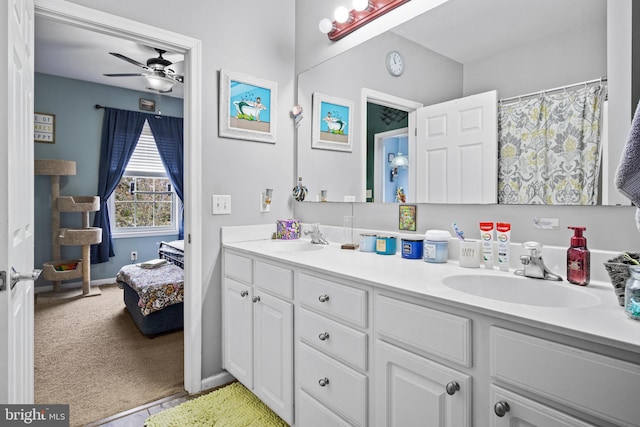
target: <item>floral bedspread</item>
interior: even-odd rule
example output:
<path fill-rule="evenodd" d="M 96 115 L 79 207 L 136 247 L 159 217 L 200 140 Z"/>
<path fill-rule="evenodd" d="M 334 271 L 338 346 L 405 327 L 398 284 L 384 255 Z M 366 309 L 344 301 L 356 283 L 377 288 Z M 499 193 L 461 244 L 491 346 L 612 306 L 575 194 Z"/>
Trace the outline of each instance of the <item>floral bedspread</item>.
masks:
<path fill-rule="evenodd" d="M 135 264 L 128 265 L 121 268 L 116 279 L 120 285 L 122 282 L 127 284 L 138 293 L 139 297 L 138 305 L 141 309 L 142 314 L 146 316 L 151 313 L 162 309 L 173 304 L 183 302 L 184 294 L 184 271 L 179 267 L 170 263 L 157 268 L 147 269 Z"/>

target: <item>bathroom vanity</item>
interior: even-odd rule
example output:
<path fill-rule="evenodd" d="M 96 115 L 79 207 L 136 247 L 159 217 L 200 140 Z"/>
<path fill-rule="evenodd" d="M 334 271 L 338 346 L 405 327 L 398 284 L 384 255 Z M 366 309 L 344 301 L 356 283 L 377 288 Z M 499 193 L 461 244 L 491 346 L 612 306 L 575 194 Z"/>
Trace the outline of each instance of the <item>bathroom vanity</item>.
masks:
<path fill-rule="evenodd" d="M 440 264 L 341 249 L 339 244 L 315 245 L 307 241 L 255 240 L 256 228 L 231 227 L 223 230 L 223 366 L 292 426 L 509 426 L 513 425 L 552 426 L 638 426 L 640 422 L 640 323 L 627 318 L 609 283 L 594 283 L 584 288 L 564 282 L 550 282 L 516 276 L 511 272 L 462 268 L 454 261 Z"/>

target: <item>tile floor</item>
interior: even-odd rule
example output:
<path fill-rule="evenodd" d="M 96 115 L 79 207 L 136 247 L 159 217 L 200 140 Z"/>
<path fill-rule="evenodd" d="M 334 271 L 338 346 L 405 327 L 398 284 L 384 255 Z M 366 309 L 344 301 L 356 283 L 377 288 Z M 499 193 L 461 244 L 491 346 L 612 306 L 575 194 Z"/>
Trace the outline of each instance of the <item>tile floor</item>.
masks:
<path fill-rule="evenodd" d="M 191 396 L 189 396 L 186 392 L 182 392 L 137 408 L 88 424 L 84 427 L 142 427 L 146 418 L 163 410 L 171 408 L 206 393 L 206 392 Z"/>

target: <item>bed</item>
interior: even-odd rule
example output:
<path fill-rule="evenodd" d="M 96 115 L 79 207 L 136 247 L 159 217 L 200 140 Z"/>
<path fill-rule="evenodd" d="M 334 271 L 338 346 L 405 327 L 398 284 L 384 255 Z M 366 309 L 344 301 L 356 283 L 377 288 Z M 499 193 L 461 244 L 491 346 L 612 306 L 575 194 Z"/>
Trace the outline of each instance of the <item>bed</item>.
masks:
<path fill-rule="evenodd" d="M 183 328 L 184 266 L 184 240 L 178 240 L 169 242 L 161 241 L 158 252 L 158 260 L 152 260 L 144 263 L 127 265 L 121 268 L 116 279 L 118 284 L 124 291 L 124 302 L 127 309 L 137 326 L 143 334 L 152 337 L 159 334 Z"/>

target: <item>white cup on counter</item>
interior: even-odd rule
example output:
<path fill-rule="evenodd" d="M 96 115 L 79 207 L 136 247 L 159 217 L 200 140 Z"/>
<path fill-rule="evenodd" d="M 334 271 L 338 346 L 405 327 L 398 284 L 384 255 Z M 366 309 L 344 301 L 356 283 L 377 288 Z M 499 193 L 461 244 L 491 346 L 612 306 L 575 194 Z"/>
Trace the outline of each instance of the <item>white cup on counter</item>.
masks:
<path fill-rule="evenodd" d="M 479 268 L 481 263 L 482 251 L 481 242 L 477 240 L 461 240 L 459 243 L 459 264 L 461 267 L 472 268 Z"/>

